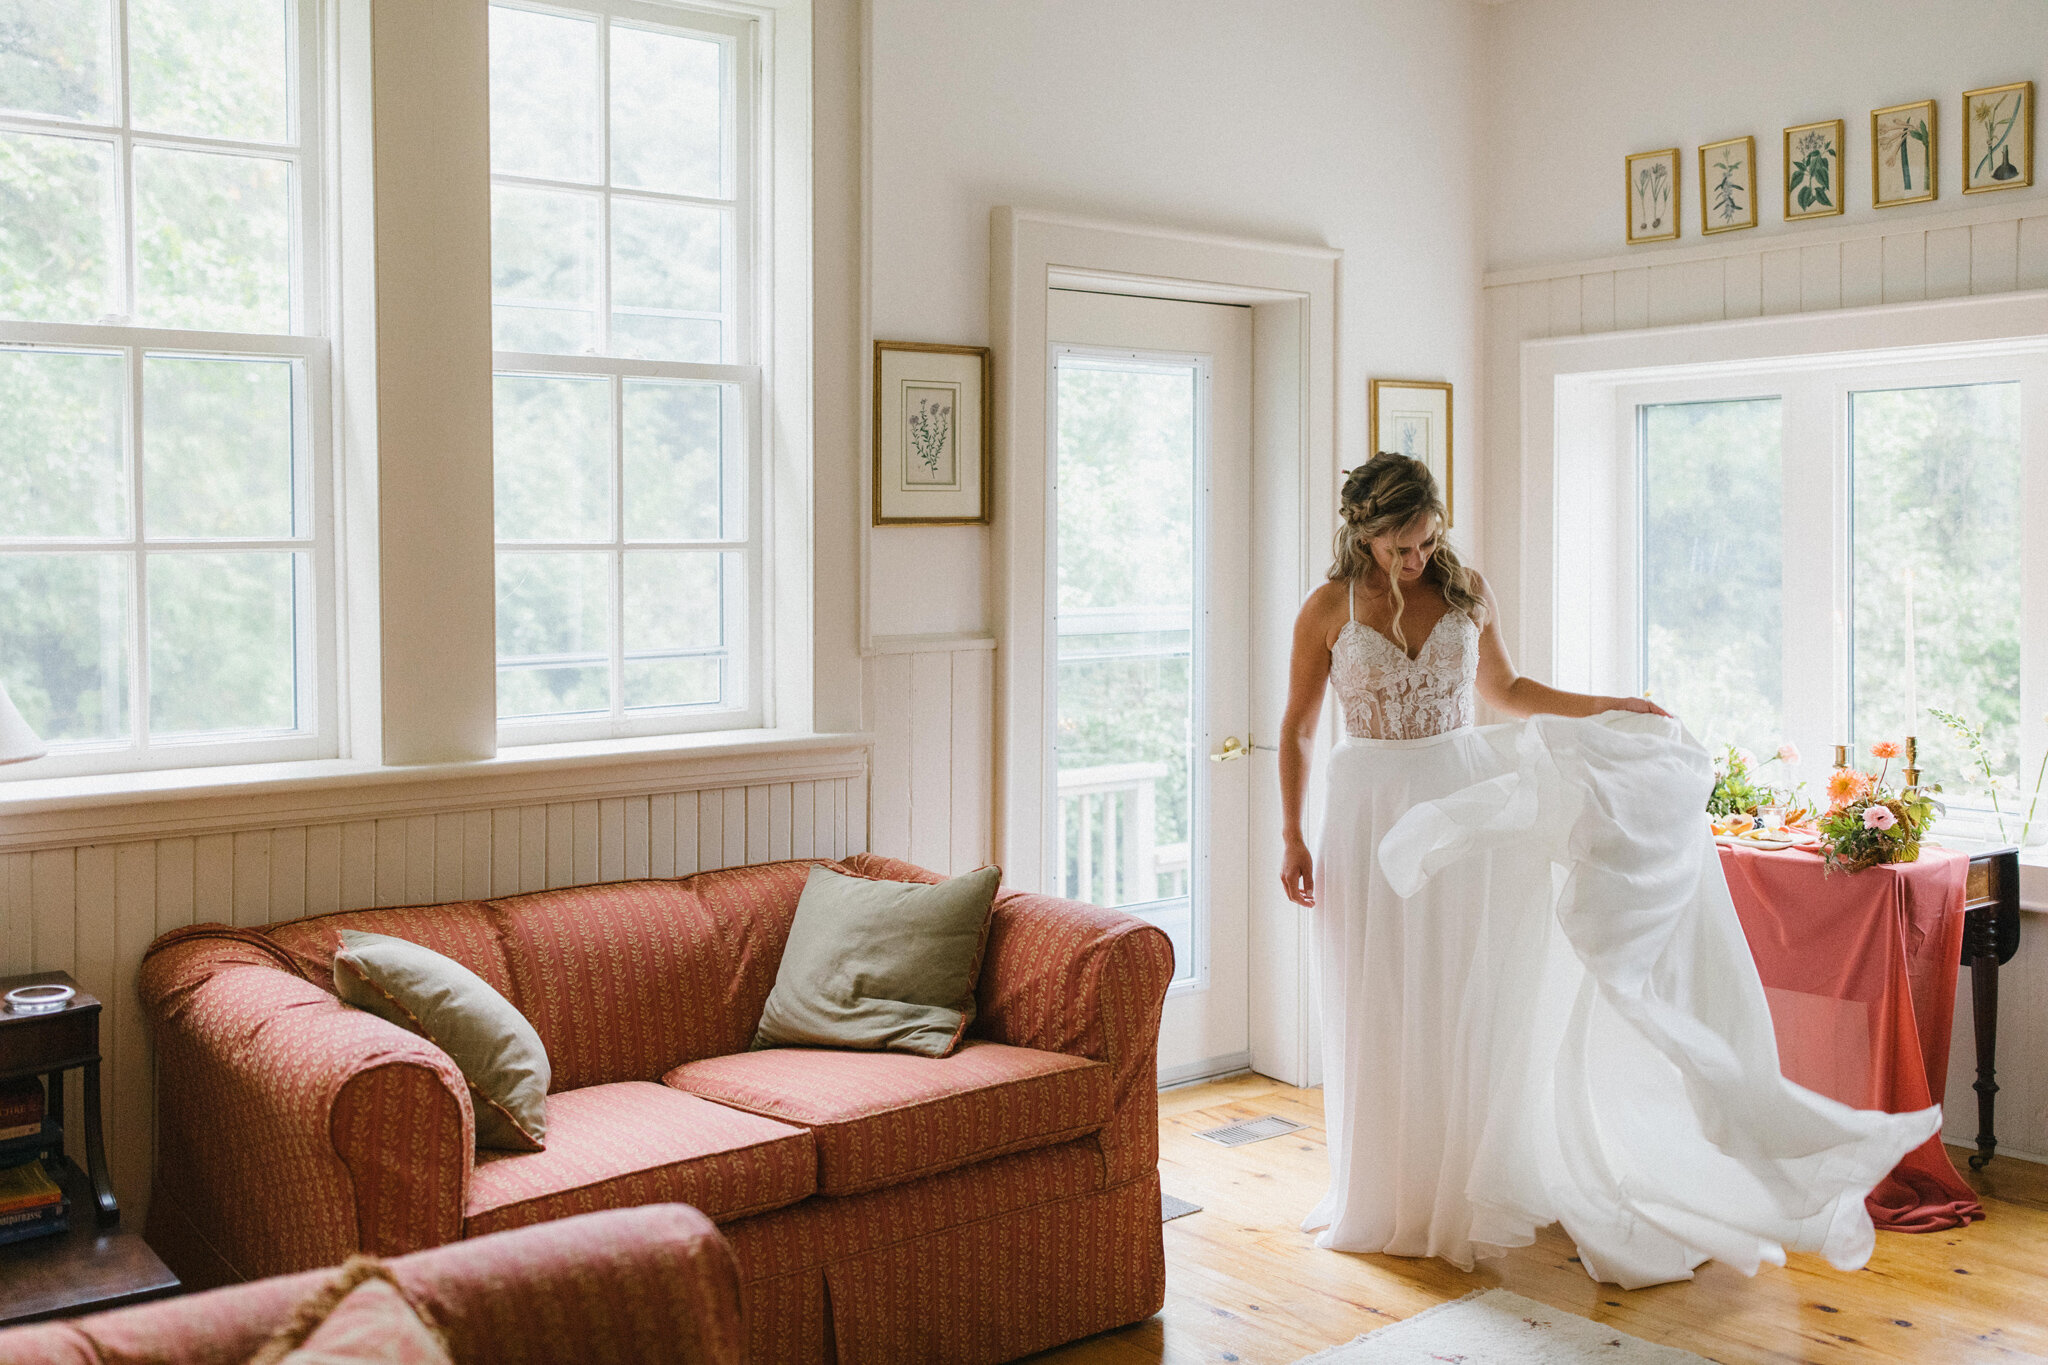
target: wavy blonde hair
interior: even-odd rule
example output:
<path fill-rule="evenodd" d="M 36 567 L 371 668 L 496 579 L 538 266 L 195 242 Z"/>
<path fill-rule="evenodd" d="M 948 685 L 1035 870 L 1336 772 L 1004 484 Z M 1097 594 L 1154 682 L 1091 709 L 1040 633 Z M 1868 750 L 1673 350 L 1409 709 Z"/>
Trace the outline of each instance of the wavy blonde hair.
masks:
<path fill-rule="evenodd" d="M 1422 517 L 1436 518 L 1439 539 L 1423 577 L 1434 584 L 1452 609 L 1462 611 L 1482 627 L 1485 623 L 1485 608 L 1470 569 L 1465 566 L 1442 533 L 1448 517 L 1437 483 L 1425 463 L 1402 455 L 1382 452 L 1348 473 L 1341 495 L 1342 524 L 1335 535 L 1329 581 L 1385 579 L 1393 602 L 1392 637 L 1405 651 L 1407 643 L 1400 624 L 1405 601 L 1397 578 L 1383 572 L 1370 551 L 1371 540 L 1402 531 Z"/>

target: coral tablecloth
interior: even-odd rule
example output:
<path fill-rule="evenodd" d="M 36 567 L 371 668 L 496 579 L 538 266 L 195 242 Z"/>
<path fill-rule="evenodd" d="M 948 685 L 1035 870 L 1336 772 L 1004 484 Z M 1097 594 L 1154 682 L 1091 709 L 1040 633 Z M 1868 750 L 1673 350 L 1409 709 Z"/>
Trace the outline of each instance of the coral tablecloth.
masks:
<path fill-rule="evenodd" d="M 1826 876 L 1819 856 L 1795 850 L 1760 851 L 1720 846 L 1728 886 L 1769 999 L 1785 1077 L 1855 1107 L 1907 1113 L 1937 1103 L 1946 1077 L 1964 914 L 1967 855 L 1925 846 L 1918 861 Z M 1955 1227 L 1984 1216 L 1975 1194 L 1959 1175 L 1937 1134 L 1905 1157 L 1866 1202 L 1876 1227 L 1918 1233 Z"/>

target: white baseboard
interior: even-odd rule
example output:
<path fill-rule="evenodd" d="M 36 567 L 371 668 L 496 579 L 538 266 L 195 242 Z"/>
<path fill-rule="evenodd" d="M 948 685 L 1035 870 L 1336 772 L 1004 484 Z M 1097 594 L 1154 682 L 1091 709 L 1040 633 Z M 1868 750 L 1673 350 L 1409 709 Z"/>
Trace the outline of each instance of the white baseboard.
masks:
<path fill-rule="evenodd" d="M 1161 1091 L 1243 1073 L 1250 1070 L 1250 1053 L 1245 1051 L 1172 1067 L 1161 1067 L 1158 1072 L 1158 1086 Z"/>

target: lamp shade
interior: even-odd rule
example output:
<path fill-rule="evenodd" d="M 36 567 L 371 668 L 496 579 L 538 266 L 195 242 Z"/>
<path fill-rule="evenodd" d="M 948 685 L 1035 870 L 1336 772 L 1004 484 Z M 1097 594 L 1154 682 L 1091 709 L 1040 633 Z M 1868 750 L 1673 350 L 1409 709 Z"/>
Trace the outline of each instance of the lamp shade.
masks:
<path fill-rule="evenodd" d="M 4 685 L 0 683 L 0 763 L 18 762 L 42 757 L 48 752 L 46 747 L 9 698 Z"/>

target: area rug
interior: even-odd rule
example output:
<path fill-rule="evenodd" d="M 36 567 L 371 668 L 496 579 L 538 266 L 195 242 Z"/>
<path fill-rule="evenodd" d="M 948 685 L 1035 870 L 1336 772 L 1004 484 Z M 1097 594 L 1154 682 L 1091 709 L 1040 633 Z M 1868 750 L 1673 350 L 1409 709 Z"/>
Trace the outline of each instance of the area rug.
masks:
<path fill-rule="evenodd" d="M 1202 1211 L 1202 1206 L 1162 1192 L 1162 1221 L 1170 1221 L 1186 1215 Z"/>
<path fill-rule="evenodd" d="M 1578 1365 L 1582 1362 L 1611 1362 L 1620 1365 L 1707 1365 L 1707 1358 L 1678 1348 L 1653 1344 L 1592 1321 L 1498 1288 L 1437 1306 L 1333 1348 L 1302 1359 L 1297 1365 L 1546 1365 Z"/>

